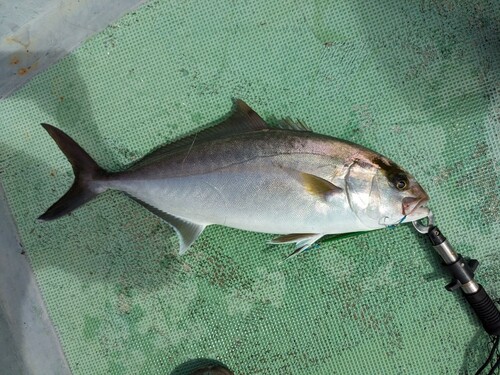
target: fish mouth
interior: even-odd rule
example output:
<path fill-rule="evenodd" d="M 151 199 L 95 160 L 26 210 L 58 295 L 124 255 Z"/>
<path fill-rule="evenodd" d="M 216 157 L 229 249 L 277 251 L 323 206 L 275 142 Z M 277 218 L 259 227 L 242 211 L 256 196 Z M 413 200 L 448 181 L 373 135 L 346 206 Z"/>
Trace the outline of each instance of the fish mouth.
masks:
<path fill-rule="evenodd" d="M 409 197 L 403 198 L 402 205 L 402 214 L 406 216 L 409 216 L 419 209 L 425 209 L 427 204 L 430 198 L 426 195 L 422 197 Z"/>

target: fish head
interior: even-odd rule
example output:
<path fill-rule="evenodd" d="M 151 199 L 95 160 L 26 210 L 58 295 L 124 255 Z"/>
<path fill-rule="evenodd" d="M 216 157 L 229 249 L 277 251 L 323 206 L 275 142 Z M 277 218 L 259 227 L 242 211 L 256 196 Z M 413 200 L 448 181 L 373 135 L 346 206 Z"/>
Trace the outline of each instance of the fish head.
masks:
<path fill-rule="evenodd" d="M 411 174 L 404 170 L 388 159 L 376 156 L 368 163 L 352 163 L 346 179 L 347 192 L 351 208 L 361 222 L 371 229 L 389 226 L 421 219 L 428 216 L 430 210 L 425 206 L 429 200 L 429 196 L 422 187 Z"/>

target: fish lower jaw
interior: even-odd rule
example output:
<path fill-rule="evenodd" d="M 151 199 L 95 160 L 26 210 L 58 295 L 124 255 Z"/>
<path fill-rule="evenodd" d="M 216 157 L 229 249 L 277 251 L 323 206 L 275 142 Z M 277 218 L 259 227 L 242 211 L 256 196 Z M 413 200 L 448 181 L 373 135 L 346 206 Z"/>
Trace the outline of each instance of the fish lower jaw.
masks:
<path fill-rule="evenodd" d="M 430 212 L 429 208 L 425 205 L 426 203 L 425 204 L 415 208 L 409 215 L 406 215 L 405 222 L 410 222 L 419 220 L 429 216 L 429 212 Z"/>
<path fill-rule="evenodd" d="M 418 210 L 422 211 L 422 209 L 425 209 L 429 199 L 427 195 L 424 196 L 419 198 L 415 197 L 407 197 L 403 199 L 402 204 L 402 214 L 407 217 L 411 216 Z"/>

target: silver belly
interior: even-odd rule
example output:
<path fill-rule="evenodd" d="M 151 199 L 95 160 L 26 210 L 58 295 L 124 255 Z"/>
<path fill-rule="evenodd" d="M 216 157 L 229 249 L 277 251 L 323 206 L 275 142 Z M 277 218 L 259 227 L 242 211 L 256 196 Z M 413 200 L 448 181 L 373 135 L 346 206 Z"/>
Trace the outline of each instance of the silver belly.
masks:
<path fill-rule="evenodd" d="M 111 188 L 119 189 L 163 211 L 199 224 L 217 224 L 250 231 L 279 234 L 298 233 L 322 233 L 329 234 L 359 231 L 369 229 L 361 223 L 351 210 L 345 193 L 336 194 L 328 202 L 316 196 L 309 194 L 299 182 L 293 179 L 282 169 L 274 168 L 271 172 L 268 165 L 254 165 L 244 167 L 234 166 L 205 174 L 150 180 L 134 180 L 116 181 L 110 184 Z"/>

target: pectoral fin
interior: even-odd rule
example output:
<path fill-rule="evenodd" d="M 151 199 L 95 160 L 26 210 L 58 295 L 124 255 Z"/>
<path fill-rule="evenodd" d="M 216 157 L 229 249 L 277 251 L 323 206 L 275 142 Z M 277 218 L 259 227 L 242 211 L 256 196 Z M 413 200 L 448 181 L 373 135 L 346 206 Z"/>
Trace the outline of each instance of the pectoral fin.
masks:
<path fill-rule="evenodd" d="M 311 174 L 301 173 L 302 182 L 305 188 L 310 194 L 320 196 L 327 200 L 333 194 L 342 192 L 343 190 L 332 183 L 320 177 L 315 176 Z"/>
<path fill-rule="evenodd" d="M 286 169 L 288 173 L 302 185 L 307 193 L 317 197 L 326 201 L 330 201 L 332 197 L 336 194 L 342 193 L 343 189 L 335 185 L 329 181 L 325 179 L 315 175 L 290 169 Z"/>
<path fill-rule="evenodd" d="M 148 210 L 168 223 L 175 231 L 178 236 L 180 246 L 179 255 L 183 255 L 196 240 L 200 236 L 206 225 L 194 223 L 185 219 L 174 216 L 164 212 L 136 198 L 131 196 L 136 201 Z"/>

